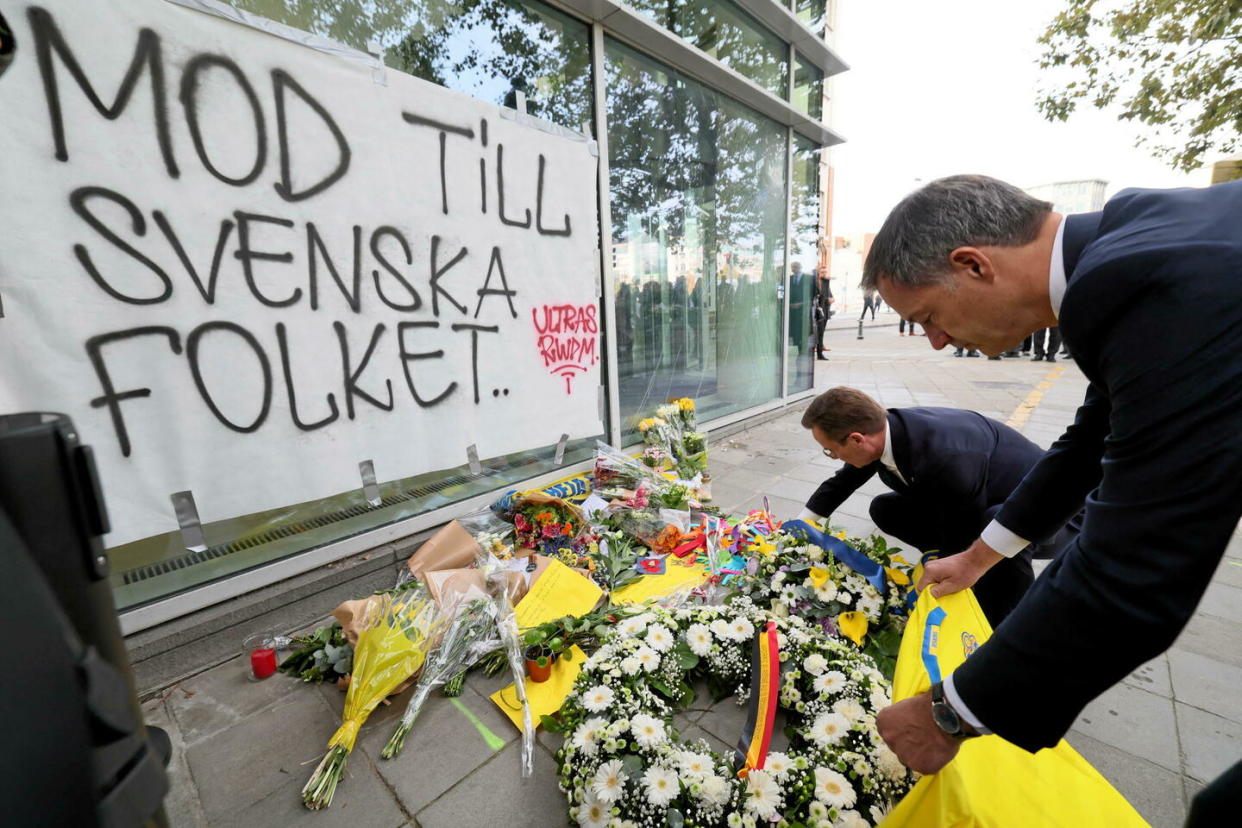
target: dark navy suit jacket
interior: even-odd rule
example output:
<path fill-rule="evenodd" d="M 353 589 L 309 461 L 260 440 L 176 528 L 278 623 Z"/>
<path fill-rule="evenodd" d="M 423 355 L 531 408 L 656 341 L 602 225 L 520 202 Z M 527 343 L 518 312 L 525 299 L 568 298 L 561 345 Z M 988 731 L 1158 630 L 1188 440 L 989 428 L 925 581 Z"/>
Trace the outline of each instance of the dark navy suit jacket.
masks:
<path fill-rule="evenodd" d="M 847 464 L 832 477 L 824 481 L 808 500 L 807 508 L 822 516 L 830 516 L 851 494 L 877 473 L 891 490 L 923 501 L 946 517 L 941 525 L 962 527 L 958 540 L 964 549 L 989 521 L 985 514 L 990 507 L 1001 505 L 1043 454 L 1042 449 L 1010 427 L 972 411 L 933 407 L 890 408 L 887 417 L 890 443 L 895 464 L 905 482 L 888 471 L 879 460 L 859 469 Z"/>
<path fill-rule="evenodd" d="M 1062 335 L 1091 385 L 1075 420 L 1008 500 L 996 518 L 1015 533 L 1033 540 L 1047 537 L 1087 498 L 1083 531 L 1060 553 L 991 638 L 954 673 L 955 687 L 967 705 L 990 729 L 1030 751 L 1057 743 L 1086 704 L 1141 664 L 1169 648 L 1193 613 L 1242 514 L 1242 181 L 1202 189 L 1122 191 L 1099 213 L 1068 216 L 1062 241 L 1068 282 L 1059 319 Z"/>

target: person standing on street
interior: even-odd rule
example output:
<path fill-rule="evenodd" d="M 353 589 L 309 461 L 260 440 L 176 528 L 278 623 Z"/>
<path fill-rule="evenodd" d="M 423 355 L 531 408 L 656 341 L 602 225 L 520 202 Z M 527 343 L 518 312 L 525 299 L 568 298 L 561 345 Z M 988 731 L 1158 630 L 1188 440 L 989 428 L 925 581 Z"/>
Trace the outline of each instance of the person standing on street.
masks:
<path fill-rule="evenodd" d="M 830 280 L 817 268 L 815 272 L 813 308 L 816 333 L 816 360 L 827 360 L 825 353 L 824 336 L 828 320 L 833 314 L 832 306 L 835 301 L 832 294 Z"/>
<path fill-rule="evenodd" d="M 874 290 L 866 290 L 864 293 L 864 306 L 858 321 L 863 321 L 868 311 L 870 311 L 872 320 L 874 321 L 877 308 L 876 297 L 878 293 Z"/>
<path fill-rule="evenodd" d="M 876 718 L 880 734 L 905 764 L 922 773 L 935 773 L 954 757 L 964 736 L 992 732 L 1031 752 L 1056 744 L 1090 701 L 1172 644 L 1195 611 L 1242 516 L 1242 349 L 1237 348 L 1236 331 L 1242 309 L 1242 180 L 1199 189 L 1121 191 L 1099 212 L 1064 216 L 1016 187 L 986 176 L 955 176 L 930 183 L 898 203 L 877 235 L 864 268 L 863 286 L 875 286 L 896 311 L 925 325 L 931 347 L 966 346 L 997 355 L 1037 330 L 1057 325 L 1090 385 L 1075 420 L 1009 497 L 993 521 L 965 551 L 928 564 L 920 586 L 942 595 L 972 586 L 987 571 L 1033 540 L 1046 539 L 1089 494 L 1082 531 L 1053 561 L 993 636 L 931 692 L 894 704 Z M 1194 797 L 1189 826 L 1232 824 L 1242 812 L 1242 760 Z"/>

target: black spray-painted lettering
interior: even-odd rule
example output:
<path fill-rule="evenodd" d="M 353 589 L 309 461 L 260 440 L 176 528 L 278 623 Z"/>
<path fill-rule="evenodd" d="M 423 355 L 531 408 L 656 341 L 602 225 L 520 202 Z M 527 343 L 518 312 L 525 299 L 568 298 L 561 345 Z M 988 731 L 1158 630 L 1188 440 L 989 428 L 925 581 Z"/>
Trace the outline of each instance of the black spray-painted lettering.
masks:
<path fill-rule="evenodd" d="M 80 187 L 70 194 L 69 201 L 73 211 L 100 235 L 114 246 L 142 264 L 159 278 L 163 289 L 158 295 L 150 297 L 136 297 L 125 294 L 114 288 L 103 276 L 95 266 L 85 245 L 79 243 L 73 246 L 76 257 L 93 280 L 110 296 L 128 304 L 141 305 L 156 304 L 164 301 L 172 295 L 173 287 L 168 274 L 154 262 L 116 234 L 88 209 L 87 202 L 93 198 L 103 198 L 121 206 L 129 215 L 132 230 L 139 238 L 146 235 L 146 222 L 140 210 L 125 196 L 102 187 Z"/>
<path fill-rule="evenodd" d="M 94 409 L 107 406 L 123 457 L 129 457 L 132 449 L 126 425 L 119 405 L 124 400 L 149 397 L 152 393 L 151 388 L 141 388 L 120 392 L 116 391 L 111 376 L 104 363 L 102 352 L 103 345 L 149 335 L 163 335 L 169 338 L 171 350 L 178 355 L 183 352 L 178 332 L 172 328 L 164 326 L 143 326 L 90 337 L 85 344 L 85 349 L 104 393 L 89 402 Z"/>
<path fill-rule="evenodd" d="M 307 221 L 307 232 L 310 290 L 310 303 L 312 310 L 318 310 L 318 280 L 316 264 L 321 256 L 328 271 L 352 310 L 356 313 L 361 312 L 361 242 L 362 228 L 356 224 L 353 228 L 353 268 L 352 291 L 342 280 L 317 229 L 313 223 Z"/>
<path fill-rule="evenodd" d="M 267 139 L 264 115 L 256 92 L 236 63 L 229 59 L 218 55 L 203 54 L 194 57 L 185 66 L 181 80 L 180 97 L 193 144 L 199 159 L 206 170 L 220 181 L 233 186 L 244 186 L 256 181 L 263 169 L 266 161 Z M 200 85 L 200 73 L 211 68 L 222 69 L 231 76 L 244 95 L 251 110 L 256 138 L 255 159 L 249 172 L 240 177 L 230 177 L 219 170 L 209 157 L 202 134 L 198 110 L 198 92 Z"/>
<path fill-rule="evenodd" d="M 204 284 L 171 224 L 163 212 L 157 209 L 152 212 L 153 219 L 165 236 L 201 295 L 208 304 L 214 304 L 220 265 L 227 242 L 235 225 L 232 220 L 222 219 L 209 274 L 207 284 Z"/>
<path fill-rule="evenodd" d="M 335 421 L 340 417 L 335 395 L 329 391 L 326 396 L 330 412 L 327 416 L 317 421 L 308 423 L 301 420 L 298 411 L 285 325 L 277 322 L 275 328 L 289 403 L 291 417 L 296 427 L 303 431 L 313 431 Z"/>
<path fill-rule="evenodd" d="M 365 370 L 380 339 L 387 327 L 383 324 L 377 324 L 373 331 L 367 348 L 356 370 L 352 370 L 346 329 L 340 321 L 332 323 L 339 341 L 344 379 L 347 416 L 351 420 L 355 419 L 354 396 L 360 397 L 383 411 L 392 411 L 395 403 L 391 379 L 384 380 L 388 396 L 388 403 L 384 404 L 358 387 L 358 381 Z"/>
<path fill-rule="evenodd" d="M 344 134 L 325 107 L 283 70 L 277 69 L 272 71 L 272 75 L 277 117 L 277 130 L 281 159 L 281 181 L 274 185 L 277 193 L 286 201 L 293 202 L 304 200 L 325 190 L 343 177 L 349 169 L 351 161 L 351 148 Z M 311 108 L 328 128 L 337 144 L 338 160 L 332 172 L 318 182 L 299 191 L 294 189 L 291 157 L 289 147 L 289 131 L 287 126 L 286 89 L 291 90 Z"/>
<path fill-rule="evenodd" d="M 390 236 L 396 239 L 400 245 L 407 265 L 413 264 L 413 256 L 409 245 L 403 234 L 396 227 L 382 226 L 373 230 L 370 241 L 370 247 L 372 254 L 382 267 L 410 294 L 411 300 L 409 304 L 401 304 L 389 299 L 381 286 L 379 270 L 372 270 L 376 294 L 385 305 L 397 311 L 418 311 L 422 306 L 422 298 L 418 292 L 384 256 L 379 247 L 379 240 L 385 236 Z"/>
<path fill-rule="evenodd" d="M 433 316 L 440 317 L 439 302 L 439 296 L 442 295 L 463 314 L 467 313 L 467 307 L 455 300 L 439 283 L 440 279 L 458 262 L 467 255 L 467 249 L 463 246 L 457 254 L 442 268 L 437 265 L 439 248 L 441 240 L 440 236 L 433 236 L 431 243 L 431 271 L 430 286 L 432 297 Z"/>
<path fill-rule="evenodd" d="M 405 340 L 405 331 L 423 328 L 438 329 L 440 324 L 438 321 L 404 321 L 397 324 L 398 349 L 408 389 L 416 403 L 422 408 L 432 407 L 444 401 L 457 387 L 457 381 L 451 381 L 441 393 L 431 398 L 423 398 L 415 388 L 411 362 L 419 360 L 443 358 L 444 349 L 416 352 L 407 350 Z"/>
<path fill-rule="evenodd" d="M 468 329 L 471 333 L 471 354 L 473 389 L 473 398 L 476 405 L 480 402 L 478 371 L 478 336 L 480 332 L 498 333 L 499 327 L 495 325 L 489 326 L 466 323 L 454 323 L 450 328 L 455 332 Z"/>
<path fill-rule="evenodd" d="M 490 295 L 504 296 L 508 303 L 509 309 L 513 318 L 517 318 L 518 315 L 513 303 L 513 297 L 517 292 L 510 289 L 505 274 L 499 246 L 493 247 L 491 254 L 487 275 L 484 285 L 476 292 L 479 298 L 474 316 L 477 320 L 485 298 Z M 498 272 L 502 289 L 490 288 L 493 272 Z"/>
<path fill-rule="evenodd" d="M 259 429 L 269 415 L 272 399 L 272 371 L 267 355 L 253 334 L 237 324 L 225 321 L 205 322 L 193 329 L 186 339 L 186 354 L 195 385 L 201 397 L 217 420 L 231 430 L 241 433 L 250 433 Z M 228 331 L 240 337 L 255 353 L 263 373 L 263 400 L 257 418 L 250 425 L 240 425 L 229 419 L 219 407 L 207 387 L 202 374 L 199 353 L 203 336 L 213 331 Z"/>
<path fill-rule="evenodd" d="M 250 227 L 251 223 L 266 223 L 288 228 L 292 228 L 294 224 L 291 220 L 236 211 L 234 215 L 237 223 L 238 233 L 238 248 L 234 253 L 234 257 L 241 261 L 245 280 L 253 296 L 263 304 L 269 307 L 284 307 L 294 304 L 301 298 L 302 290 L 299 286 L 286 298 L 282 300 L 270 299 L 260 291 L 254 278 L 253 261 L 266 261 L 288 263 L 294 261 L 292 252 L 275 253 L 256 251 L 251 248 Z"/>

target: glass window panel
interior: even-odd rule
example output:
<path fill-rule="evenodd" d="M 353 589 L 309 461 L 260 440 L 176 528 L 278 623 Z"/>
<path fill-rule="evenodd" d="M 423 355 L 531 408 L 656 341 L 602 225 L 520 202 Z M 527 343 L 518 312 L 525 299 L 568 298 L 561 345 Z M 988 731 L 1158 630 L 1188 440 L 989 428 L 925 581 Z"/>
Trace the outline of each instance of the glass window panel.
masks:
<path fill-rule="evenodd" d="M 787 392 L 792 393 L 812 388 L 816 334 L 813 312 L 814 283 L 818 273 L 820 229 L 821 223 L 819 173 L 821 146 L 795 133 L 792 145 L 793 154 L 792 165 L 790 255 L 790 288 Z"/>
<path fill-rule="evenodd" d="M 612 231 L 611 255 L 615 284 L 620 406 L 624 433 L 632 434 L 636 420 L 669 397 L 696 397 L 703 420 L 776 399 L 780 391 L 780 347 L 786 210 L 785 131 L 778 124 L 610 39 L 606 47 L 606 65 Z"/>
<path fill-rule="evenodd" d="M 824 36 L 827 17 L 827 0 L 796 0 L 795 7 L 795 13 L 798 19 L 820 37 Z"/>
<path fill-rule="evenodd" d="M 823 107 L 824 76 L 822 71 L 801 55 L 796 55 L 794 86 L 792 102 L 796 109 L 812 118 L 818 120 L 822 117 Z"/>
<path fill-rule="evenodd" d="M 576 130 L 593 122 L 589 25 L 541 4 L 519 0 L 384 0 L 228 0 L 232 5 L 282 23 L 367 51 L 368 40 L 377 42 L 383 47 L 387 66 L 496 104 L 515 107 L 516 89 L 526 92 L 528 113 Z"/>
<path fill-rule="evenodd" d="M 624 0 L 628 5 L 734 70 L 781 98 L 788 97 L 788 46 L 781 38 L 764 27 L 740 8 L 727 0 Z"/>

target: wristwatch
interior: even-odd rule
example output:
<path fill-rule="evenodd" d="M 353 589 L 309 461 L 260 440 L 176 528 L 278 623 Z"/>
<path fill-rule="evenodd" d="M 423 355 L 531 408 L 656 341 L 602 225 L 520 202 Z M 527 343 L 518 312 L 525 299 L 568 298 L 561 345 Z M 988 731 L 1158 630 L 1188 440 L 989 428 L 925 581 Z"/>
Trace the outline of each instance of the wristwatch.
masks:
<path fill-rule="evenodd" d="M 963 739 L 981 735 L 970 728 L 953 708 L 946 697 L 942 682 L 937 682 L 931 686 L 932 710 L 932 717 L 938 727 L 951 737 L 959 739 Z"/>

